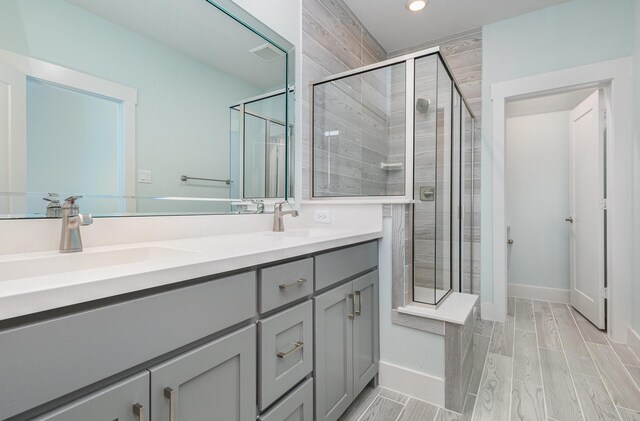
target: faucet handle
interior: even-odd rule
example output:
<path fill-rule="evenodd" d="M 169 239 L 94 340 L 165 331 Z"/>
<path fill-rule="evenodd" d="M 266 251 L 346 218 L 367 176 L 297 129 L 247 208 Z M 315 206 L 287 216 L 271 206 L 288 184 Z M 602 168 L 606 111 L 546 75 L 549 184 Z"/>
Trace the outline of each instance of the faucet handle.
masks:
<path fill-rule="evenodd" d="M 71 204 L 75 203 L 76 200 L 82 198 L 82 196 L 80 195 L 73 195 L 75 196 L 71 196 L 65 199 L 65 202 L 71 203 Z"/>
<path fill-rule="evenodd" d="M 80 225 L 83 226 L 91 225 L 93 222 L 93 218 L 91 214 L 79 214 L 78 216 Z"/>
<path fill-rule="evenodd" d="M 48 195 L 44 197 L 43 196 L 43 200 L 54 203 L 59 203 L 59 197 L 58 193 L 48 193 Z"/>

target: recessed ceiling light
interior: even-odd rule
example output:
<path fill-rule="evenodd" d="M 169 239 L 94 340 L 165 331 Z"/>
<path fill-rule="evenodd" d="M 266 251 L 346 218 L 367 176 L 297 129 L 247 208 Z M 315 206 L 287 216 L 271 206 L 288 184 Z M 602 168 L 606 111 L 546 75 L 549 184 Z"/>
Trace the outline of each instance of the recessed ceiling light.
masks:
<path fill-rule="evenodd" d="M 415 12 L 419 11 L 423 9 L 428 5 L 429 1 L 430 0 L 407 0 L 405 5 L 408 10 L 414 12 Z"/>

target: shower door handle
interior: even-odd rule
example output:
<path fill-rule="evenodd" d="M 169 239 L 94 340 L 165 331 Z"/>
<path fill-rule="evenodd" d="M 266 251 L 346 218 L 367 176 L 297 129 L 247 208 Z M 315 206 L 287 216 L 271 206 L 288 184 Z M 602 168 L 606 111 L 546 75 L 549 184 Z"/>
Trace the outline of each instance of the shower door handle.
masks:
<path fill-rule="evenodd" d="M 574 222 L 574 221 L 573 217 L 567 217 L 569 218 L 565 218 L 565 221 L 570 223 L 573 224 Z"/>

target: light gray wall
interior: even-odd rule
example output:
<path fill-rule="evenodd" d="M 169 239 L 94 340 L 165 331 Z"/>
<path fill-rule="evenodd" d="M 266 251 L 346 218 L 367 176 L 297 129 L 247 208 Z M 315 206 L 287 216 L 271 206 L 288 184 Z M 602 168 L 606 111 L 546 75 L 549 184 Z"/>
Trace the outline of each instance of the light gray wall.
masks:
<path fill-rule="evenodd" d="M 506 120 L 506 177 L 508 226 L 510 226 L 510 238 L 515 241 L 508 250 L 508 282 L 516 284 L 564 289 L 569 289 L 569 225 L 564 220 L 569 214 L 569 110 L 513 117 Z"/>
<path fill-rule="evenodd" d="M 444 336 L 422 331 L 392 323 L 392 272 L 391 268 L 392 244 L 393 231 L 391 218 L 384 218 L 383 227 L 384 236 L 379 246 L 380 260 L 379 264 L 380 286 L 380 333 L 381 361 L 390 363 L 434 377 L 443 379 L 445 371 L 445 351 Z"/>
<path fill-rule="evenodd" d="M 635 150 L 634 168 L 635 174 L 634 180 L 635 184 L 634 189 L 635 194 L 634 207 L 635 237 L 634 282 L 632 286 L 633 290 L 633 302 L 631 308 L 633 309 L 632 322 L 632 327 L 636 332 L 640 332 L 640 224 L 640 1 L 634 1 L 633 6 L 634 35 L 633 44 L 633 69 L 634 91 L 633 121 Z"/>

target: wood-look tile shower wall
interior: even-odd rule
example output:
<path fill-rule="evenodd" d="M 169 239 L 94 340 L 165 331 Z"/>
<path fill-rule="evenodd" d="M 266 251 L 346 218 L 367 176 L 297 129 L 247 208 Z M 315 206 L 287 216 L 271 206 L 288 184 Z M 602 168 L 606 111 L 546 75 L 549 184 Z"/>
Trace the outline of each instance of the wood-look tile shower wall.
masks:
<path fill-rule="evenodd" d="M 319 167 L 316 174 L 320 189 L 325 193 L 366 194 L 372 190 L 386 188 L 385 175 L 379 165 L 386 157 L 387 151 L 379 130 L 358 130 L 360 118 L 367 117 L 372 125 L 386 126 L 388 111 L 371 106 L 360 108 L 361 92 L 373 89 L 384 101 L 386 93 L 381 92 L 380 81 L 372 76 L 352 79 L 331 89 L 331 98 L 325 99 L 341 106 L 323 113 L 323 122 L 316 121 L 317 145 L 316 152 L 323 154 L 332 153 L 332 175 L 329 179 L 325 168 Z M 310 197 L 309 173 L 310 103 L 309 83 L 344 71 L 385 60 L 388 54 L 341 0 L 302 0 L 302 81 L 301 90 L 303 119 L 302 126 L 302 198 L 306 199 Z M 324 132 L 331 128 L 342 133 L 337 136 L 324 137 Z M 354 126 L 352 119 L 358 121 Z M 329 152 L 329 141 L 332 147 Z"/>
<path fill-rule="evenodd" d="M 463 204 L 465 211 L 463 254 L 463 291 L 479 294 L 480 290 L 480 158 L 482 67 L 482 34 L 481 29 L 434 41 L 406 50 L 390 53 L 390 58 L 421 49 L 439 46 L 444 57 L 471 111 L 475 117 L 475 147 L 471 151 L 471 137 L 469 132 L 463 133 L 463 152 L 466 162 L 464 170 L 463 191 Z M 416 261 L 418 273 L 424 272 L 424 286 L 433 287 L 433 281 L 425 276 L 433 273 L 433 253 L 435 233 L 433 226 L 433 219 L 416 218 L 416 241 L 425 241 L 423 249 L 416 248 Z M 431 162 L 431 170 L 428 166 L 416 172 L 416 182 L 421 175 L 432 177 L 435 154 L 425 151 L 420 158 L 416 154 L 416 165 L 423 161 L 427 164 Z M 426 78 L 424 81 L 416 80 L 416 96 L 435 94 L 434 88 L 430 91 Z M 410 250 L 408 246 L 404 265 L 412 265 Z M 469 160 L 472 154 L 474 162 L 473 172 Z M 407 237 L 414 235 L 407 228 Z M 416 126 L 417 139 L 421 133 Z M 473 220 L 473 233 L 471 229 L 471 220 Z M 470 209 L 473 202 L 473 215 Z M 426 170 L 430 174 L 423 174 Z M 434 215 L 430 211 L 427 215 Z"/>

